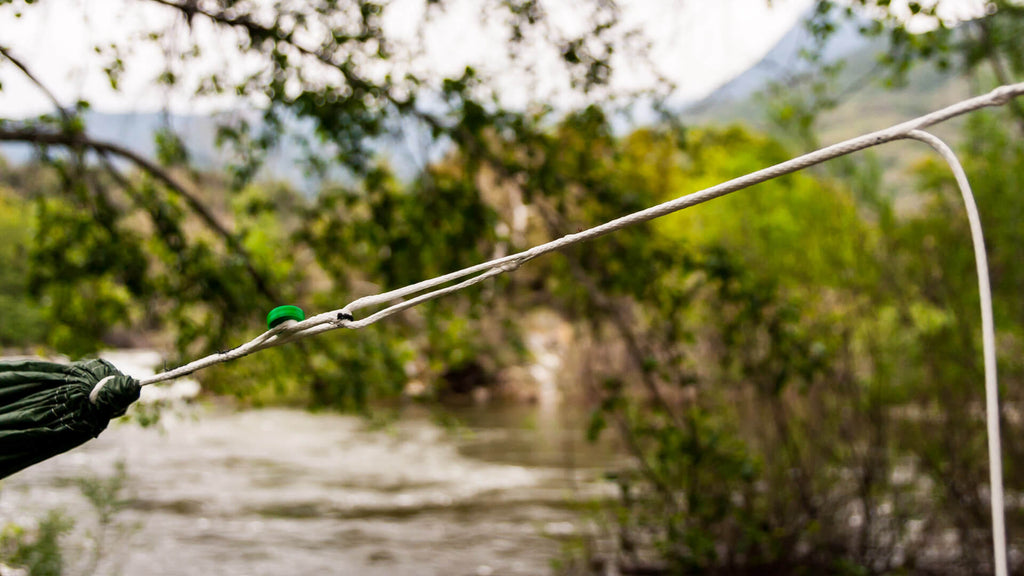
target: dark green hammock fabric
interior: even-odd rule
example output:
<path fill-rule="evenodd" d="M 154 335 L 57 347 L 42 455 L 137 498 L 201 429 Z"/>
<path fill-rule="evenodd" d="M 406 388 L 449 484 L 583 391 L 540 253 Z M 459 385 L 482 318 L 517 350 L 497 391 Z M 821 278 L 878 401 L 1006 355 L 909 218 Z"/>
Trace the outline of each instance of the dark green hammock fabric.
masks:
<path fill-rule="evenodd" d="M 113 418 L 123 415 L 129 406 L 139 398 L 140 388 L 138 381 L 121 373 L 105 360 L 88 360 L 67 365 L 41 361 L 0 362 L 0 478 L 6 477 L 27 467 L 74 448 L 99 435 Z M 88 398 L 96 383 L 108 376 L 115 376 L 100 391 L 95 404 Z"/>

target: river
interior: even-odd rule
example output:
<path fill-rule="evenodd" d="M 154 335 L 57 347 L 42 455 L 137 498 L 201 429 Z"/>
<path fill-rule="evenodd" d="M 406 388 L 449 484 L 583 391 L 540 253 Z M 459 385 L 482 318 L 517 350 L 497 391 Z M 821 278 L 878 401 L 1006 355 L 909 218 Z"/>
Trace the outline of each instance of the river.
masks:
<path fill-rule="evenodd" d="M 459 424 L 442 426 L 427 409 L 412 407 L 384 427 L 372 427 L 361 417 L 283 409 L 237 410 L 221 405 L 192 405 L 166 414 L 157 428 L 113 424 L 99 438 L 78 449 L 9 477 L 0 488 L 0 520 L 29 524 L 50 509 L 61 508 L 78 524 L 67 540 L 69 574 L 82 573 L 96 532 L 96 515 L 73 480 L 85 476 L 110 476 L 121 461 L 127 470 L 126 507 L 116 515 L 116 529 L 108 530 L 97 574 L 193 575 L 198 574 L 259 575 L 326 574 L 392 575 L 531 575 L 548 573 L 563 539 L 581 528 L 577 514 L 566 503 L 609 492 L 600 475 L 615 460 L 612 451 L 585 443 L 577 418 L 568 417 L 563 406 L 468 406 L 449 412 Z"/>

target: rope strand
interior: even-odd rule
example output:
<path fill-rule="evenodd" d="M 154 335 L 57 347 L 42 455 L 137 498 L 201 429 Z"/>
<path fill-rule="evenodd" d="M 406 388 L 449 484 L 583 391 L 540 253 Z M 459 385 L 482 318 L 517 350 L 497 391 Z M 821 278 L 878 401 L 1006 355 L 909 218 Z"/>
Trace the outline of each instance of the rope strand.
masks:
<path fill-rule="evenodd" d="M 986 94 L 971 98 L 906 122 L 844 141 L 717 185 L 613 220 L 581 232 L 567 235 L 524 251 L 482 263 L 398 289 L 357 299 L 342 308 L 313 316 L 301 322 L 283 324 L 230 351 L 210 355 L 179 367 L 141 380 L 143 386 L 180 378 L 213 365 L 244 357 L 254 352 L 339 328 L 363 328 L 416 305 L 469 287 L 501 273 L 515 269 L 533 258 L 631 226 L 697 205 L 733 192 L 861 150 L 897 140 L 911 138 L 912 132 L 985 107 L 1005 105 L 1010 99 L 1024 94 L 1024 82 L 997 88 Z M 350 319 L 355 311 L 401 300 L 430 289 L 434 290 L 387 307 L 361 319 Z M 471 277 L 449 287 L 444 285 L 467 276 Z"/>
<path fill-rule="evenodd" d="M 1006 546 L 1004 494 L 998 396 L 997 371 L 994 320 L 987 256 L 980 217 L 965 171 L 955 154 L 945 142 L 928 132 L 914 130 L 907 136 L 930 145 L 947 163 L 953 173 L 963 199 L 969 223 L 978 279 L 981 311 L 986 400 L 986 411 L 990 480 L 990 502 L 993 532 L 993 541 L 996 576 L 1008 576 Z"/>

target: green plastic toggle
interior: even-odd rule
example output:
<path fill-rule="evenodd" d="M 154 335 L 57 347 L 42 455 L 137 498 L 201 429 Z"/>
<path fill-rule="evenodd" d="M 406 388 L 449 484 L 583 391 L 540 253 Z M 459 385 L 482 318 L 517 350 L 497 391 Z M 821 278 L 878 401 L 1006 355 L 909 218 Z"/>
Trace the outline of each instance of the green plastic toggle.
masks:
<path fill-rule="evenodd" d="M 282 323 L 289 320 L 300 321 L 305 320 L 305 315 L 302 309 L 293 305 L 283 305 L 275 308 L 268 313 L 267 318 L 267 324 L 268 330 L 273 328 Z"/>

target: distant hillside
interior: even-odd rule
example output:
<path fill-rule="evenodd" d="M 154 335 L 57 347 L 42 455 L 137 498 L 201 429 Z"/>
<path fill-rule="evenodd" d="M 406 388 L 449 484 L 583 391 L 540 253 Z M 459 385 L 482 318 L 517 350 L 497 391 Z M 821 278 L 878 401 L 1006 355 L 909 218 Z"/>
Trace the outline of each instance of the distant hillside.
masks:
<path fill-rule="evenodd" d="M 905 86 L 895 89 L 885 87 L 885 71 L 879 67 L 878 61 L 886 46 L 884 40 L 864 37 L 858 32 L 859 21 L 846 21 L 839 29 L 827 47 L 824 57 L 827 62 L 842 62 L 843 68 L 836 82 L 845 94 L 839 107 L 821 117 L 819 135 L 822 142 L 833 142 L 915 117 L 965 98 L 971 94 L 967 81 L 957 74 L 940 72 L 929 66 L 920 66 L 912 71 Z M 685 108 L 682 112 L 684 119 L 691 124 L 718 124 L 738 122 L 765 128 L 768 102 L 764 92 L 772 83 L 784 83 L 800 89 L 800 83 L 794 80 L 808 72 L 808 65 L 800 57 L 800 52 L 813 47 L 813 40 L 801 21 L 786 34 L 758 63 L 717 89 L 703 100 Z"/>
<path fill-rule="evenodd" d="M 742 106 L 771 83 L 779 82 L 806 72 L 810 68 L 800 57 L 801 52 L 814 48 L 814 39 L 804 25 L 804 21 L 812 14 L 809 10 L 756 64 L 725 83 L 701 100 L 686 106 L 684 113 L 693 117 L 715 119 L 723 115 L 730 115 L 733 108 Z M 864 50 L 869 42 L 857 31 L 857 22 L 851 21 L 840 27 L 825 48 L 824 60 L 834 62 Z"/>
<path fill-rule="evenodd" d="M 91 111 L 85 117 L 87 134 L 92 138 L 116 143 L 152 159 L 155 155 L 154 135 L 160 130 L 169 126 L 179 135 L 185 144 L 193 165 L 200 169 L 217 169 L 227 164 L 230 159 L 229 152 L 216 146 L 218 120 L 211 116 L 152 113 L 110 113 Z M 278 147 L 269 154 L 262 174 L 264 178 L 287 181 L 306 191 L 313 192 L 318 185 L 318 181 L 307 173 L 304 167 L 302 138 L 314 143 L 318 141 L 308 123 L 294 122 L 289 131 L 294 137 L 286 137 Z M 423 140 L 417 137 L 414 127 L 403 127 L 394 137 L 380 140 L 373 145 L 402 179 L 413 177 L 426 160 L 436 158 L 436 151 L 425 150 Z M 10 162 L 19 163 L 28 161 L 34 153 L 31 146 L 20 144 L 2 144 L 0 151 Z M 341 172 L 329 175 L 333 178 L 345 178 Z"/>
<path fill-rule="evenodd" d="M 818 123 L 818 138 L 823 143 L 831 143 L 908 120 L 954 103 L 975 94 L 966 78 L 957 74 L 937 71 L 932 66 L 922 66 L 912 70 L 905 85 L 894 88 L 886 86 L 885 72 L 876 65 L 880 52 L 877 46 L 870 45 L 843 58 L 844 66 L 837 83 L 845 92 L 836 108 L 823 114 Z M 768 98 L 763 91 L 769 86 L 767 82 L 743 100 L 719 100 L 707 105 L 701 110 L 684 112 L 684 118 L 691 124 L 718 124 L 738 122 L 766 129 Z M 935 128 L 942 136 L 954 136 L 963 119 L 958 119 Z"/>
<path fill-rule="evenodd" d="M 208 116 L 167 115 L 156 113 L 109 113 L 90 111 L 85 114 L 86 129 L 90 137 L 100 140 L 115 142 L 147 157 L 153 157 L 155 153 L 154 133 L 168 125 L 178 133 L 187 144 L 191 157 L 197 166 L 204 168 L 220 163 L 223 159 L 214 146 L 215 122 Z M 32 156 L 32 148 L 28 145 L 6 144 L 1 148 L 8 160 L 18 163 L 26 161 Z"/>

